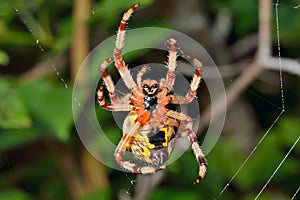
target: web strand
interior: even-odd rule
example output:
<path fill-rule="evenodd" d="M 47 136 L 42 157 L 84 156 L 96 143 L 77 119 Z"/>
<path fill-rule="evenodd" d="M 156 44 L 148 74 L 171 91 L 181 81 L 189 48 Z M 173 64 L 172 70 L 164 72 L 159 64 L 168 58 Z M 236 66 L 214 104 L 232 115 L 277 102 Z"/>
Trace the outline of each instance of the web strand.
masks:
<path fill-rule="evenodd" d="M 277 172 L 284 162 L 294 148 L 298 142 L 300 138 L 300 136 L 299 136 L 292 146 L 287 153 L 280 163 L 277 167 L 273 173 L 267 181 L 263 187 L 255 198 L 255 200 L 258 199 L 258 198 L 267 186 Z"/>
<path fill-rule="evenodd" d="M 217 199 L 221 196 L 231 183 L 234 179 L 239 173 L 257 149 L 268 134 L 270 131 L 274 126 L 277 122 L 284 112 L 283 109 L 280 114 L 279 114 L 275 120 L 271 125 L 268 130 L 267 130 L 263 136 L 256 145 L 250 153 L 245 160 L 241 165 L 236 172 L 225 186 L 216 198 Z"/>
<path fill-rule="evenodd" d="M 279 74 L 280 85 L 281 105 L 281 112 L 266 132 L 250 153 L 245 160 L 241 165 L 236 172 L 222 190 L 219 194 L 216 199 L 218 199 L 224 192 L 239 173 L 251 157 L 270 131 L 278 121 L 285 111 L 285 103 L 284 90 L 283 83 L 282 64 L 281 55 L 280 36 L 279 16 L 278 8 L 279 4 L 279 0 L 277 0 L 276 4 L 275 5 L 276 25 L 277 46 L 278 54 Z M 288 153 L 282 162 L 279 166 L 277 170 L 276 168 L 274 175 L 276 173 L 279 168 L 283 163 L 288 155 L 290 151 Z M 267 101 L 269 103 L 277 108 L 279 108 L 274 104 L 272 103 Z M 272 177 L 271 176 L 267 183 L 264 187 L 266 187 L 266 186 Z M 294 147 L 293 145 L 291 149 Z M 260 194 L 259 192 L 258 197 Z"/>
<path fill-rule="evenodd" d="M 267 103 L 271 105 L 279 110 L 281 110 L 283 109 L 274 103 L 263 97 L 248 89 L 246 89 L 246 91 L 258 98 Z"/>
<path fill-rule="evenodd" d="M 280 85 L 281 100 L 282 108 L 282 112 L 286 111 L 285 110 L 285 102 L 284 93 L 283 82 L 282 69 L 281 54 L 280 39 L 280 35 L 279 16 L 278 8 L 279 6 L 279 0 L 277 0 L 275 5 L 276 29 L 277 40 L 278 60 L 279 67 Z M 298 136 L 298 137 L 294 143 L 284 157 L 265 184 L 259 192 L 255 198 L 255 200 L 259 198 L 259 197 L 265 189 L 277 172 L 283 164 L 284 163 L 286 159 L 294 148 L 298 142 L 300 138 L 300 136 Z M 300 189 L 300 187 L 299 187 L 291 199 L 293 200 L 296 196 Z M 297 9 L 299 6 L 295 7 L 293 7 Z"/>
<path fill-rule="evenodd" d="M 298 187 L 298 188 L 292 197 L 291 200 L 295 200 L 294 199 L 297 195 L 300 190 L 300 187 Z"/>
<path fill-rule="evenodd" d="M 54 71 L 56 75 L 64 85 L 67 90 L 68 86 L 66 82 L 57 69 L 57 68 L 48 55 L 45 55 L 47 59 L 47 60 Z M 36 36 L 33 30 L 29 25 L 22 15 L 22 12 L 16 7 L 14 8 L 23 23 L 27 28 L 31 35 L 35 38 L 36 38 Z M 45 51 L 43 47 L 41 46 L 40 41 L 38 38 L 36 41 L 36 44 L 42 53 L 45 54 Z"/>
<path fill-rule="evenodd" d="M 277 44 L 278 56 L 279 72 L 280 80 L 280 84 L 281 102 L 282 109 L 284 112 L 285 108 L 285 100 L 284 96 L 283 81 L 282 68 L 281 53 L 280 36 L 279 16 L 278 8 L 279 6 L 279 0 L 277 0 L 276 4 L 275 5 L 275 10 L 276 26 Z"/>

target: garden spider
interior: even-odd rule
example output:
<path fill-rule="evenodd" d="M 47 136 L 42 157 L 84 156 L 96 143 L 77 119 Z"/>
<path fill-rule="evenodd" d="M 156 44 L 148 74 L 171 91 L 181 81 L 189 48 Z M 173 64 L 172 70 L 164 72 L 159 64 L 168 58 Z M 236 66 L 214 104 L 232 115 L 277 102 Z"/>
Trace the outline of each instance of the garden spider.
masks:
<path fill-rule="evenodd" d="M 104 83 L 109 93 L 110 103 L 106 102 L 104 96 L 104 85 L 100 86 L 97 92 L 97 99 L 100 106 L 106 110 L 115 111 L 130 111 L 124 122 L 123 129 L 123 136 L 116 149 L 114 154 L 116 162 L 126 170 L 133 173 L 150 174 L 167 167 L 164 163 L 169 157 L 173 151 L 175 138 L 186 136 L 190 140 L 192 149 L 200 166 L 198 178 L 193 183 L 199 183 L 206 173 L 206 168 L 207 164 L 203 153 L 198 143 L 197 138 L 192 129 L 193 123 L 192 118 L 186 114 L 171 110 L 166 107 L 170 104 L 188 104 L 194 99 L 197 89 L 202 77 L 202 65 L 200 61 L 189 56 L 184 56 L 184 58 L 191 61 L 197 68 L 190 85 L 190 90 L 185 97 L 181 96 L 175 95 L 173 91 L 173 86 L 175 78 L 175 73 L 177 54 L 177 43 L 175 39 L 171 38 L 165 42 L 170 46 L 167 66 L 168 70 L 166 77 L 159 81 L 150 79 L 142 80 L 142 76 L 149 70 L 147 66 L 143 67 L 137 74 L 137 82 L 134 81 L 122 58 L 121 54 L 125 33 L 126 23 L 134 11 L 141 4 L 134 4 L 123 16 L 118 30 L 113 57 L 107 59 L 101 64 L 100 71 L 102 75 Z M 114 61 L 116 67 L 121 77 L 131 92 L 120 99 L 116 94 L 115 87 L 110 75 L 107 73 L 106 68 L 111 61 Z M 147 165 L 138 166 L 130 161 L 123 160 L 123 156 L 127 148 L 135 158 Z M 179 134 L 175 134 L 175 129 L 181 130 Z"/>

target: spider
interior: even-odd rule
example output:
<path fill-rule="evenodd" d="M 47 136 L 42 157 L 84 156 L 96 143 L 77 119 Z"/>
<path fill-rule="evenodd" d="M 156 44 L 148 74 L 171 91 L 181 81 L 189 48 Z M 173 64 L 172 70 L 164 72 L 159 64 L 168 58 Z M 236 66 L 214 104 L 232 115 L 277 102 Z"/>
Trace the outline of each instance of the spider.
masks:
<path fill-rule="evenodd" d="M 165 162 L 170 156 L 173 150 L 175 138 L 186 137 L 190 140 L 192 149 L 199 164 L 199 173 L 197 178 L 194 183 L 199 183 L 206 173 L 206 168 L 207 164 L 203 153 L 198 143 L 197 138 L 192 129 L 193 123 L 192 118 L 185 114 L 166 108 L 170 104 L 188 104 L 194 99 L 197 89 L 202 77 L 202 64 L 198 59 L 187 56 L 182 56 L 186 59 L 191 61 L 197 68 L 190 85 L 190 91 L 184 96 L 179 96 L 173 93 L 173 89 L 177 56 L 177 42 L 173 37 L 165 41 L 169 46 L 169 53 L 167 65 L 168 69 L 166 77 L 158 81 L 149 79 L 142 80 L 143 75 L 150 69 L 145 65 L 138 73 L 135 83 L 121 55 L 125 33 L 126 24 L 135 9 L 142 4 L 135 4 L 125 12 L 122 18 L 117 34 L 113 56 L 107 59 L 101 64 L 100 69 L 104 83 L 99 88 L 97 92 L 97 100 L 100 106 L 105 109 L 111 111 L 130 111 L 124 122 L 123 127 L 123 135 L 114 152 L 115 159 L 118 164 L 127 171 L 134 173 L 151 174 L 159 170 L 165 169 L 167 166 Z M 110 62 L 114 61 L 115 66 L 126 85 L 132 92 L 120 98 L 116 95 L 115 87 L 111 77 L 108 73 L 106 69 Z M 146 165 L 139 166 L 133 162 L 124 160 L 123 157 L 127 148 L 135 158 Z M 110 103 L 105 101 L 104 92 L 104 84 L 109 93 Z M 175 129 L 181 130 L 177 135 Z"/>

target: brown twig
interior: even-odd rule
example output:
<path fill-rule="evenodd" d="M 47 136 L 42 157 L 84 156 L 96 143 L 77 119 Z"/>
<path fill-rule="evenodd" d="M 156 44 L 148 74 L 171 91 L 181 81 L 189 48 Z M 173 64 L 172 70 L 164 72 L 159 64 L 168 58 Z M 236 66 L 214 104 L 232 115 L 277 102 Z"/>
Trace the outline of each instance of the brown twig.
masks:
<path fill-rule="evenodd" d="M 73 83 L 75 80 L 76 74 L 81 64 L 89 52 L 89 34 L 88 21 L 90 17 L 92 1 L 90 0 L 76 0 L 74 6 L 73 17 L 73 31 L 71 49 L 71 76 Z M 103 167 L 101 163 L 90 155 L 85 148 L 81 154 L 81 162 L 83 181 L 85 188 L 86 192 L 92 192 L 101 189 L 109 187 L 108 179 Z M 77 80 L 79 84 L 84 83 L 84 80 Z"/>
<path fill-rule="evenodd" d="M 71 49 L 71 76 L 72 80 L 75 80 L 76 74 L 82 62 L 87 55 L 89 51 L 89 32 L 88 25 L 87 23 L 90 16 L 91 10 L 91 0 L 75 0 L 73 11 L 73 31 Z"/>
<path fill-rule="evenodd" d="M 288 72 L 292 74 L 294 74 L 300 76 L 300 62 L 294 59 L 287 58 L 281 57 L 282 72 L 283 71 Z M 278 58 L 273 57 L 269 59 L 268 59 L 266 64 L 263 66 L 267 69 L 276 70 L 280 70 L 280 66 L 278 64 Z"/>
<path fill-rule="evenodd" d="M 272 12 L 272 4 L 271 0 L 259 0 L 259 19 L 258 42 L 258 46 L 257 55 L 249 66 L 244 71 L 230 86 L 226 91 L 226 101 L 227 99 L 226 105 L 227 109 L 236 101 L 239 96 L 261 73 L 271 58 L 271 49 L 272 45 L 271 40 L 271 34 Z M 201 133 L 204 129 L 209 123 L 211 118 L 211 110 L 209 105 L 207 110 L 206 109 L 201 117 L 201 120 L 199 124 L 199 132 Z M 221 106 L 222 102 L 217 102 L 214 108 L 216 111 L 215 117 L 224 112 L 224 108 Z"/>
<path fill-rule="evenodd" d="M 82 173 L 84 177 L 83 178 L 85 181 L 85 187 L 87 191 L 88 192 L 92 192 L 103 189 L 104 190 L 108 188 L 109 188 L 109 181 L 104 169 L 103 165 L 96 159 L 86 150 L 83 150 L 81 157 Z"/>
<path fill-rule="evenodd" d="M 265 64 L 264 62 L 270 58 L 271 57 L 272 39 L 272 1 L 270 0 L 259 0 L 259 16 L 258 43 L 257 58 L 258 62 Z"/>

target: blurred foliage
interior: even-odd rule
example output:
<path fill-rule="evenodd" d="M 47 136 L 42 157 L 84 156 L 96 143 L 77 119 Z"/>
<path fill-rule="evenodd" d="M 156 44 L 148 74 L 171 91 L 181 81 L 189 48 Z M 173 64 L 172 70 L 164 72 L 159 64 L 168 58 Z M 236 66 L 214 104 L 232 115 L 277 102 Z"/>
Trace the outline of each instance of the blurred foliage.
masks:
<path fill-rule="evenodd" d="M 258 24 L 258 2 L 255 0 L 250 0 L 246 2 L 237 0 L 215 0 L 210 2 L 211 10 L 215 13 L 217 13 L 221 10 L 225 9 L 229 10 L 232 14 L 233 18 L 233 36 L 239 38 L 257 30 Z M 294 9 L 294 8 L 298 1 L 279 1 L 278 12 L 279 30 L 281 47 L 286 49 L 284 50 L 288 52 L 288 54 L 297 57 L 299 56 L 300 40 L 299 34 L 300 30 L 300 24 L 298 23 L 300 19 L 300 14 L 299 9 Z M 276 20 L 275 3 L 273 3 L 273 43 L 277 45 L 277 27 Z"/>
<path fill-rule="evenodd" d="M 28 79 L 18 76 L 22 67 L 24 73 L 29 71 L 40 62 L 48 62 L 52 59 L 60 56 L 67 60 L 70 49 L 72 30 L 72 11 L 73 1 L 69 0 L 62 1 L 58 0 L 49 1 L 45 0 L 0 0 L 0 70 L 4 71 L 0 78 L 0 199 L 30 200 L 35 199 L 72 199 L 67 183 L 65 175 L 56 159 L 52 149 L 45 146 L 45 141 L 53 141 L 64 150 L 57 156 L 66 156 L 70 150 L 74 156 L 75 164 L 72 168 L 81 169 L 85 166 L 80 157 L 83 148 L 74 129 L 72 110 L 72 87 L 65 87 L 61 80 L 55 76 L 56 71 L 45 77 L 37 79 L 33 77 Z M 209 164 L 208 173 L 204 180 L 198 185 L 191 185 L 197 175 L 198 166 L 191 152 L 187 152 L 167 169 L 167 174 L 163 184 L 152 194 L 151 199 L 211 199 L 215 198 L 242 164 L 249 152 L 245 152 L 238 144 L 236 139 L 228 133 L 219 140 L 217 144 L 207 157 Z M 285 113 L 271 130 L 223 195 L 221 199 L 253 199 L 277 167 L 299 135 L 300 131 L 299 118 Z M 221 10 L 225 9 L 231 12 L 233 17 L 233 26 L 230 37 L 236 40 L 257 31 L 258 11 L 257 1 L 251 0 L 246 2 L 237 0 L 213 0 L 208 3 L 207 9 L 214 18 Z M 259 199 L 289 199 L 300 185 L 299 162 L 300 147 L 298 144 L 276 174 Z M 95 33 L 90 33 L 98 41 L 104 40 L 109 32 L 114 35 L 122 12 L 132 5 L 133 1 L 105 0 L 92 2 L 91 18 L 88 24 Z M 300 42 L 300 14 L 299 9 L 293 9 L 293 2 L 281 1 L 279 7 L 280 39 L 284 54 L 291 56 L 299 56 Z M 128 174 L 105 167 L 104 171 L 109 180 L 109 184 L 104 187 L 87 192 L 80 200 L 106 199 L 117 199 L 120 190 L 127 190 L 133 187 Z M 97 116 L 99 121 L 105 122 L 104 128 L 109 139 L 115 144 L 119 141 L 122 132 L 112 121 L 111 113 L 97 108 Z M 169 25 L 167 21 L 147 21 L 147 16 L 138 22 L 140 26 L 148 26 Z M 152 42 L 163 35 L 151 33 L 136 36 L 136 42 L 141 42 L 145 36 L 148 42 Z M 151 0 L 141 0 L 144 9 L 158 2 Z M 125 59 L 133 60 L 146 51 L 128 54 Z M 257 143 L 267 130 L 261 130 L 261 132 L 253 133 Z M 73 85 L 66 70 L 62 75 L 69 85 Z M 273 37 L 276 45 L 276 29 L 274 20 Z M 168 4 L 169 11 L 162 7 L 161 12 L 174 12 Z M 298 104 L 294 104 L 292 109 L 298 110 Z M 128 46 L 137 44 L 131 41 Z"/>
<path fill-rule="evenodd" d="M 56 85 L 44 80 L 39 80 L 37 81 L 23 82 L 20 86 L 20 90 L 29 111 L 36 127 L 40 132 L 51 134 L 60 140 L 65 141 L 69 140 L 71 128 L 73 121 L 71 106 L 71 90 L 65 88 L 62 84 Z"/>
<path fill-rule="evenodd" d="M 299 56 L 298 52 L 297 51 L 299 48 L 300 39 L 298 34 L 300 30 L 300 24 L 298 23 L 300 19 L 300 14 L 299 9 L 292 9 L 295 5 L 291 0 L 290 2 L 286 2 L 280 5 L 278 8 L 280 31 L 280 41 L 284 48 L 288 48 L 293 50 L 296 51 L 293 55 L 294 56 Z M 274 20 L 273 25 L 274 23 L 273 29 L 276 30 L 276 26 L 275 18 L 273 18 Z M 275 33 L 276 33 L 274 30 L 274 35 L 273 37 L 275 41 L 277 38 Z M 275 15 L 275 12 L 273 12 L 273 15 Z"/>
<path fill-rule="evenodd" d="M 7 65 L 9 62 L 9 57 L 7 53 L 1 50 L 0 51 L 0 65 Z"/>
<path fill-rule="evenodd" d="M 271 130 L 268 135 L 263 141 L 256 153 L 256 154 L 252 156 L 250 161 L 244 169 L 246 172 L 241 174 L 241 176 L 236 180 L 240 181 L 240 186 L 246 189 L 250 189 L 256 185 L 261 185 L 268 179 L 284 157 L 288 150 L 293 144 L 299 136 L 300 128 L 299 121 L 293 118 L 284 116 L 286 117 L 282 117 L 277 127 Z M 274 182 L 285 180 L 287 185 L 290 182 L 299 180 L 300 176 L 298 172 L 297 167 L 299 164 L 295 156 L 292 155 L 286 160 L 274 179 Z M 299 145 L 295 148 L 295 153 L 299 153 L 300 151 Z M 295 177 L 291 179 L 287 179 L 287 177 Z M 253 176 L 258 177 L 253 180 Z"/>
<path fill-rule="evenodd" d="M 133 2 L 134 4 L 136 2 L 129 1 L 109 0 L 104 0 L 100 2 L 93 7 L 94 18 L 101 21 L 103 23 L 102 26 L 106 27 L 112 23 L 118 20 L 121 13 L 125 10 L 132 6 Z M 141 1 L 137 1 L 142 4 L 143 7 L 145 7 L 152 3 L 154 1 L 152 0 L 139 0 Z"/>
<path fill-rule="evenodd" d="M 18 129 L 27 128 L 31 126 L 31 120 L 28 114 L 28 110 L 27 110 L 21 95 L 13 85 L 13 83 L 8 80 L 2 79 L 0 79 L 0 96 L 2 100 L 1 99 L 0 106 L 0 128 L 5 129 Z"/>
<path fill-rule="evenodd" d="M 29 200 L 33 198 L 28 194 L 25 192 L 18 190 L 5 190 L 7 191 L 2 191 L 0 194 L 0 199 L 5 199 L 22 200 Z"/>
<path fill-rule="evenodd" d="M 258 21 L 258 8 L 257 1 L 255 0 L 250 0 L 246 2 L 237 0 L 224 0 L 226 1 L 219 0 L 215 0 L 217 1 L 212 1 L 210 2 L 212 10 L 216 12 L 223 9 L 228 9 L 233 14 L 234 26 L 234 31 L 237 37 L 240 37 L 248 33 L 256 30 L 257 29 Z"/>

